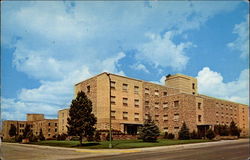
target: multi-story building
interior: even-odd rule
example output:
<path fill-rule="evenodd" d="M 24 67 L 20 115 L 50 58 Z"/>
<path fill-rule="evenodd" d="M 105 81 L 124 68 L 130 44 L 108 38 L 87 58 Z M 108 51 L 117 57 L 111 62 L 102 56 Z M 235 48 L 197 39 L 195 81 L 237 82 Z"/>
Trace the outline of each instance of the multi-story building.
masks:
<path fill-rule="evenodd" d="M 180 74 L 166 76 L 165 85 L 161 85 L 118 75 L 105 73 L 102 73 L 75 85 L 75 95 L 80 91 L 84 91 L 91 100 L 93 105 L 93 112 L 97 118 L 96 129 L 109 129 L 110 112 L 111 114 L 112 124 L 112 128 L 128 134 L 136 134 L 139 126 L 143 124 L 144 120 L 151 116 L 159 127 L 162 132 L 167 132 L 177 134 L 181 127 L 184 121 L 191 130 L 195 130 L 202 134 L 210 127 L 212 127 L 217 124 L 225 124 L 229 125 L 232 120 L 234 120 L 242 130 L 241 135 L 246 136 L 250 133 L 248 132 L 249 120 L 249 107 L 246 105 L 219 99 L 199 94 L 197 91 L 197 82 L 196 78 Z M 59 133 L 67 133 L 65 120 L 68 115 L 69 108 L 59 111 Z M 111 112 L 110 110 L 110 103 L 111 105 Z"/>
<path fill-rule="evenodd" d="M 22 135 L 24 131 L 26 125 L 30 125 L 32 131 L 34 135 L 38 136 L 41 129 L 43 134 L 46 139 L 51 138 L 55 135 L 58 134 L 58 120 L 56 119 L 45 119 L 43 114 L 27 114 L 27 121 L 19 121 L 7 120 L 3 121 L 3 132 L 3 139 L 7 139 L 10 138 L 9 133 L 10 128 L 12 124 L 16 126 L 17 130 L 17 135 Z"/>
<path fill-rule="evenodd" d="M 67 134 L 67 119 L 69 115 L 69 109 L 61 109 L 63 110 L 59 110 L 58 113 L 58 132 L 59 134 L 63 134 L 63 133 Z"/>

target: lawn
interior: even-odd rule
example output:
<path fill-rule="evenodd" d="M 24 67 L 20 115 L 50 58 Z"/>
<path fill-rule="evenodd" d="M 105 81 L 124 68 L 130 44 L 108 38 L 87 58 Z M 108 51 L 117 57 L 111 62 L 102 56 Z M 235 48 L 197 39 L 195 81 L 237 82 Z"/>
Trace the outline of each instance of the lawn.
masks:
<path fill-rule="evenodd" d="M 193 143 L 208 142 L 211 140 L 203 140 L 199 139 L 193 140 L 175 140 L 159 139 L 158 141 L 154 143 L 144 142 L 141 140 L 116 140 L 112 141 L 113 148 L 119 149 L 138 148 L 147 147 L 164 146 L 182 144 Z M 87 142 L 83 143 L 83 146 L 79 146 L 79 141 L 62 141 L 50 140 L 46 140 L 48 141 L 45 141 L 35 142 L 31 144 L 40 145 L 52 146 L 67 147 L 71 147 L 87 149 L 107 149 L 109 145 L 109 142 L 107 141 L 97 143 L 95 142 Z"/>

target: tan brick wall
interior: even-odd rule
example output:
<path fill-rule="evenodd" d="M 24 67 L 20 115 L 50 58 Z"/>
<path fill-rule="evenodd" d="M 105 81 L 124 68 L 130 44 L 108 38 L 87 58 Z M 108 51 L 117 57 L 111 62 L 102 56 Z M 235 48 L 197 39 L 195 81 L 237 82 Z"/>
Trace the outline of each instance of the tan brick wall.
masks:
<path fill-rule="evenodd" d="M 58 113 L 58 132 L 59 134 L 63 134 L 63 133 L 67 134 L 67 129 L 68 131 L 67 126 L 67 119 L 69 115 L 69 109 L 62 109 L 64 110 L 59 110 Z"/>
<path fill-rule="evenodd" d="M 168 77 L 166 77 L 165 84 L 168 87 L 176 88 L 181 90 L 181 92 L 192 94 L 197 94 L 197 79 L 193 77 L 188 76 L 180 74 L 174 74 L 176 75 L 172 75 Z"/>
<path fill-rule="evenodd" d="M 31 121 L 44 120 L 44 114 L 27 114 L 27 121 Z"/>

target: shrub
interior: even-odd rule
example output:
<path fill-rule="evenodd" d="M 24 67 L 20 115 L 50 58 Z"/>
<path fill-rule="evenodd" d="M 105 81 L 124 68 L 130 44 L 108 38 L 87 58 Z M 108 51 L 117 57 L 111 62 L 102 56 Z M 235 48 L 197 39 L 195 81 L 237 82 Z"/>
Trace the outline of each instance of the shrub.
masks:
<path fill-rule="evenodd" d="M 164 137 L 162 138 L 167 139 L 168 137 L 168 132 L 165 132 L 164 135 Z"/>
<path fill-rule="evenodd" d="M 215 138 L 215 132 L 211 129 L 209 129 L 206 134 L 206 137 L 211 140 L 211 139 Z"/>
<path fill-rule="evenodd" d="M 241 130 L 239 129 L 234 121 L 233 120 L 230 124 L 229 131 L 230 135 L 239 137 L 240 135 Z"/>
<path fill-rule="evenodd" d="M 94 141 L 99 142 L 101 141 L 101 136 L 100 138 L 101 133 L 97 131 L 96 130 L 94 137 Z"/>
<path fill-rule="evenodd" d="M 110 136 L 109 132 L 106 136 L 106 140 L 109 141 L 110 140 Z M 111 137 L 111 140 L 113 140 L 113 137 Z"/>
<path fill-rule="evenodd" d="M 38 141 L 38 137 L 32 134 L 27 138 L 29 138 L 29 142 L 37 142 Z"/>
<path fill-rule="evenodd" d="M 175 135 L 171 133 L 169 133 L 167 137 L 167 139 L 174 139 L 175 137 Z"/>
<path fill-rule="evenodd" d="M 72 141 L 79 141 L 79 136 L 73 136 L 69 139 Z"/>
<path fill-rule="evenodd" d="M 45 140 L 45 138 L 43 134 L 42 130 L 41 128 L 39 134 L 38 139 L 41 141 Z"/>
<path fill-rule="evenodd" d="M 230 132 L 230 131 L 227 125 L 216 125 L 215 124 L 214 129 L 215 134 L 222 136 L 228 136 Z"/>
<path fill-rule="evenodd" d="M 21 135 L 19 135 L 15 137 L 15 141 L 20 143 L 21 141 L 22 143 L 23 136 Z"/>
<path fill-rule="evenodd" d="M 190 135 L 190 138 L 193 139 L 200 139 L 199 135 L 198 134 L 194 129 L 193 131 Z"/>
<path fill-rule="evenodd" d="M 185 122 L 184 122 L 181 128 L 181 129 L 178 134 L 180 136 L 178 138 L 181 140 L 185 140 L 190 139 L 190 137 L 189 128 L 187 127 Z"/>

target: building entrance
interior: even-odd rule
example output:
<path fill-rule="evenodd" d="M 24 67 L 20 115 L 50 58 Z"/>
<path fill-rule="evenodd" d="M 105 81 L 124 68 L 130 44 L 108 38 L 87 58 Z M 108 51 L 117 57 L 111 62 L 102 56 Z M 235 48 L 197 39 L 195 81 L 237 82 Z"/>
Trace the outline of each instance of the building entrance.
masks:
<path fill-rule="evenodd" d="M 138 134 L 139 128 L 139 127 L 143 126 L 139 124 L 124 124 L 124 133 L 127 134 L 134 135 Z"/>

